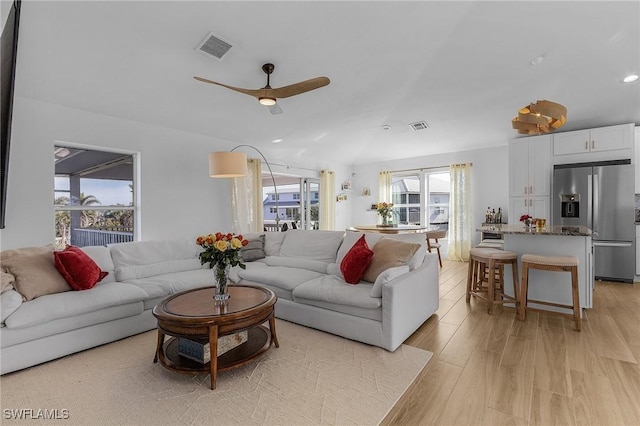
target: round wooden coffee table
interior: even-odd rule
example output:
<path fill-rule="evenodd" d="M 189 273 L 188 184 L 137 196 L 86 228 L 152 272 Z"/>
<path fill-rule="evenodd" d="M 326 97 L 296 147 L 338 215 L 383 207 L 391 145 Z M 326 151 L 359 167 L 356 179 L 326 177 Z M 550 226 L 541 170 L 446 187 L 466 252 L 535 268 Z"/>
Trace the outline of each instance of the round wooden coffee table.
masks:
<path fill-rule="evenodd" d="M 165 367 L 172 370 L 189 373 L 210 372 L 211 382 L 211 389 L 215 389 L 217 372 L 240 366 L 259 356 L 268 350 L 272 343 L 279 347 L 275 326 L 274 306 L 278 298 L 271 290 L 256 286 L 237 285 L 229 287 L 230 299 L 224 304 L 213 301 L 214 287 L 199 288 L 178 293 L 165 299 L 154 307 L 153 314 L 157 319 L 158 339 L 154 363 L 158 361 Z M 178 344 L 180 337 L 209 344 L 211 357 L 211 361 L 205 364 L 194 361 L 178 354 Z M 218 337 L 240 332 L 246 330 L 249 334 L 246 342 L 218 357 Z M 165 343 L 165 335 L 174 336 Z M 268 329 L 261 324 L 270 321 Z"/>

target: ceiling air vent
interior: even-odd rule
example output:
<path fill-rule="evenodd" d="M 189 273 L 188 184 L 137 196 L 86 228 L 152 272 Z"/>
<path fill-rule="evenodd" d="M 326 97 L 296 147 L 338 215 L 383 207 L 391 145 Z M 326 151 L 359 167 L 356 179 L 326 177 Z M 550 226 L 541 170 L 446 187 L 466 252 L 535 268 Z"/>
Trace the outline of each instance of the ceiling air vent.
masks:
<path fill-rule="evenodd" d="M 424 130 L 429 128 L 428 124 L 424 121 L 417 121 L 419 122 L 410 123 L 409 126 L 415 131 Z"/>
<path fill-rule="evenodd" d="M 231 49 L 232 45 L 229 43 L 223 40 L 218 36 L 210 32 L 205 38 L 196 48 L 196 50 L 203 54 L 217 59 L 222 60 L 223 56 Z"/>

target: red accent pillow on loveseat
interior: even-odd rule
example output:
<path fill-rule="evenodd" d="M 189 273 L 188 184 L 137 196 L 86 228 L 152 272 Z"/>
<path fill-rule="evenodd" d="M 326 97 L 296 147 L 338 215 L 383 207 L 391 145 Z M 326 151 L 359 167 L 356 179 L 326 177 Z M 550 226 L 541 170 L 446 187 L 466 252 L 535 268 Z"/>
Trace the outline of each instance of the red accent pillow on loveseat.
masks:
<path fill-rule="evenodd" d="M 54 259 L 56 268 L 74 290 L 83 290 L 92 288 L 109 273 L 102 271 L 98 265 L 83 251 L 79 248 L 74 246 L 67 246 L 63 251 L 54 251 Z"/>
<path fill-rule="evenodd" d="M 374 253 L 367 245 L 364 234 L 362 235 L 358 241 L 352 246 L 343 259 L 340 265 L 340 269 L 347 283 L 354 284 L 358 284 L 362 278 L 365 272 L 370 265 L 371 264 Z"/>

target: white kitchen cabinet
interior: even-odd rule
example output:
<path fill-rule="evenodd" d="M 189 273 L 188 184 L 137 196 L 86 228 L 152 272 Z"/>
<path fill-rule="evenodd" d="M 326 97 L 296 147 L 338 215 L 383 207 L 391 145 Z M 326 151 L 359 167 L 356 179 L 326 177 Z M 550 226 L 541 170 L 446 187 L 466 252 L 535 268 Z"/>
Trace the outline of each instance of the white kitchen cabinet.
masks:
<path fill-rule="evenodd" d="M 521 216 L 527 214 L 534 218 L 544 218 L 550 220 L 550 196 L 542 196 L 540 197 L 510 197 L 509 206 L 509 224 L 517 224 Z"/>
<path fill-rule="evenodd" d="M 551 135 L 544 135 L 515 139 L 510 142 L 509 149 L 509 196 L 530 197 L 546 195 L 550 195 L 552 170 L 551 163 L 551 153 L 552 139 Z"/>
<path fill-rule="evenodd" d="M 624 150 L 631 149 L 633 145 L 633 134 L 629 125 L 619 125 L 613 126 L 553 134 L 553 156 L 590 153 L 596 153 L 606 151 Z"/>
<path fill-rule="evenodd" d="M 527 214 L 533 217 L 550 219 L 550 199 L 552 170 L 551 159 L 552 139 L 551 135 L 543 135 L 511 140 L 509 146 L 509 223 L 517 223 L 521 215 Z"/>

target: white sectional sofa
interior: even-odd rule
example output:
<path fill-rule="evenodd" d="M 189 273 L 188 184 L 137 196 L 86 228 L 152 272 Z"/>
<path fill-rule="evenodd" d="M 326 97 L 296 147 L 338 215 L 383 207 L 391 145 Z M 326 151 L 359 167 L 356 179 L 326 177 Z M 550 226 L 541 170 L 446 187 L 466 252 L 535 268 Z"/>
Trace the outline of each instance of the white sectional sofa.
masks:
<path fill-rule="evenodd" d="M 277 294 L 276 317 L 393 351 L 438 309 L 438 256 L 427 253 L 424 236 L 419 234 L 394 235 L 366 234 L 365 238 L 371 248 L 381 237 L 422 245 L 405 265 L 391 267 L 379 275 L 375 283 L 362 281 L 356 285 L 346 283 L 340 271 L 342 259 L 362 234 L 354 232 L 291 230 L 283 233 L 264 233 L 264 258 L 246 263 L 246 269 L 234 268 L 231 278 L 237 283 L 252 283 L 270 288 Z M 156 321 L 151 312 L 153 307 L 166 296 L 185 290 L 213 284 L 213 273 L 198 261 L 199 248 L 194 240 L 148 241 L 117 244 L 106 247 L 86 247 L 82 249 L 109 275 L 90 290 L 69 291 L 41 296 L 12 307 L 0 330 L 0 375 L 156 328 Z M 256 239 L 263 234 L 250 234 L 245 238 Z"/>

